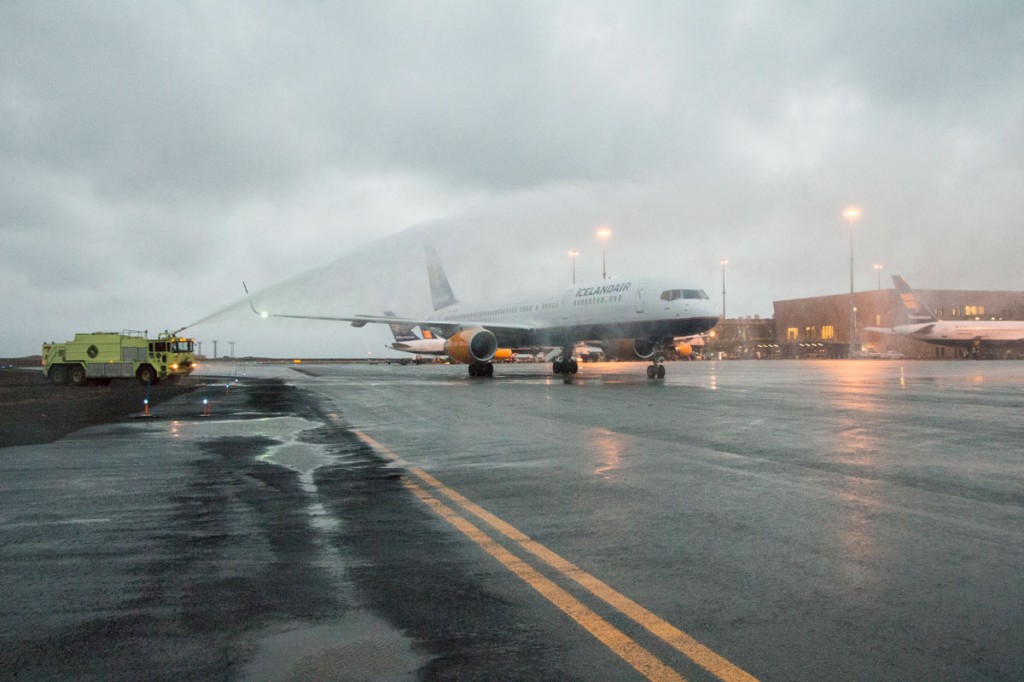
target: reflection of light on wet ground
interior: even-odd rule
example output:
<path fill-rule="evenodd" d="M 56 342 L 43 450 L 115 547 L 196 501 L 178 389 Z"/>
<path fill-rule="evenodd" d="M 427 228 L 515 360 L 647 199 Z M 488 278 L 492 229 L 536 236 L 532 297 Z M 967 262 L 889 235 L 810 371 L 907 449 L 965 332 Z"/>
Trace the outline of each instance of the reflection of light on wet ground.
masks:
<path fill-rule="evenodd" d="M 592 452 L 597 465 L 593 472 L 606 480 L 611 480 L 612 474 L 620 469 L 622 464 L 622 456 L 624 447 L 622 435 L 602 428 L 587 429 L 587 450 Z"/>
<path fill-rule="evenodd" d="M 842 565 L 851 583 L 860 584 L 878 575 L 879 552 L 883 550 L 879 545 L 877 519 L 883 511 L 883 504 L 876 489 L 879 483 L 852 476 L 843 476 L 837 491 L 838 499 L 841 505 L 842 520 L 837 530 L 836 538 Z"/>
<path fill-rule="evenodd" d="M 283 416 L 254 419 L 219 419 L 173 420 L 169 422 L 148 422 L 129 424 L 128 428 L 152 433 L 157 438 L 163 431 L 177 439 L 199 441 L 224 437 L 264 437 L 278 442 L 257 458 L 261 461 L 297 471 L 302 488 L 309 496 L 308 519 L 311 526 L 325 534 L 336 532 L 339 528 L 339 519 L 329 514 L 317 497 L 313 478 L 316 468 L 337 462 L 337 458 L 329 454 L 325 445 L 305 443 L 300 440 L 302 433 L 319 428 L 322 424 L 294 416 Z M 341 559 L 332 543 L 322 538 L 320 544 L 327 558 L 321 565 L 328 570 L 341 575 Z"/>
<path fill-rule="evenodd" d="M 314 624 L 298 621 L 273 624 L 258 634 L 255 653 L 245 665 L 239 680 L 414 680 L 415 674 L 430 658 L 414 651 L 412 641 L 386 622 L 368 613 L 352 610 L 331 623 Z M 310 527 L 318 531 L 317 541 L 322 554 L 314 563 L 334 577 L 342 593 L 351 589 L 345 579 L 345 560 L 329 537 L 339 531 L 341 519 L 330 514 L 320 501 L 314 479 L 316 468 L 337 463 L 343 457 L 330 454 L 327 445 L 303 442 L 303 434 L 322 427 L 320 423 L 294 416 L 281 416 L 252 419 L 215 419 L 176 420 L 166 423 L 167 432 L 177 439 L 201 441 L 229 437 L 263 437 L 277 442 L 256 459 L 269 464 L 284 467 L 297 472 L 302 489 L 307 493 L 306 515 Z M 149 422 L 140 428 L 160 427 L 160 422 Z"/>
<path fill-rule="evenodd" d="M 837 362 L 824 365 L 830 389 L 825 395 L 830 421 L 826 438 L 832 439 L 834 447 L 832 463 L 838 466 L 835 484 L 839 515 L 835 532 L 839 562 L 851 584 L 860 585 L 877 574 L 878 553 L 885 550 L 879 546 L 877 519 L 883 510 L 882 492 L 874 478 L 888 453 L 886 436 L 881 427 L 889 422 L 881 418 L 890 405 L 882 403 L 878 385 L 895 381 L 902 386 L 906 383 L 902 366 L 896 370 L 876 364 L 857 362 Z"/>
<path fill-rule="evenodd" d="M 312 500 L 308 508 L 310 523 L 315 527 L 328 533 L 336 531 L 339 527 L 338 519 L 330 514 L 315 497 L 316 489 L 313 479 L 314 472 L 317 468 L 335 462 L 334 458 L 328 455 L 324 446 L 303 443 L 293 440 L 301 432 L 295 432 L 291 441 L 279 446 L 274 446 L 265 454 L 261 456 L 260 460 L 286 467 L 298 472 L 303 489 L 310 494 Z M 325 548 L 330 548 L 329 543 L 324 543 Z"/>
<path fill-rule="evenodd" d="M 214 437 L 253 437 L 260 436 L 278 440 L 288 441 L 302 431 L 318 428 L 320 424 L 302 418 L 289 416 L 254 419 L 217 419 L 215 414 L 214 419 L 174 420 L 167 422 L 156 420 L 126 422 L 117 426 L 118 429 L 132 429 L 139 432 L 143 432 L 156 430 L 162 434 L 173 434 L 180 438 L 195 440 Z M 93 427 L 101 430 L 106 427 Z"/>
<path fill-rule="evenodd" d="M 55 520 L 49 520 L 27 521 L 8 523 L 6 521 L 7 517 L 0 517 L 0 528 L 8 529 L 13 528 L 58 525 L 82 525 L 101 524 L 112 523 L 112 518 L 75 518 Z"/>
<path fill-rule="evenodd" d="M 239 679 L 276 681 L 353 680 L 416 680 L 415 672 L 430 659 L 414 651 L 411 641 L 385 622 L 367 613 L 351 612 L 336 623 L 319 625 L 297 622 L 271 627 L 258 642 L 259 650 L 243 669 Z"/>

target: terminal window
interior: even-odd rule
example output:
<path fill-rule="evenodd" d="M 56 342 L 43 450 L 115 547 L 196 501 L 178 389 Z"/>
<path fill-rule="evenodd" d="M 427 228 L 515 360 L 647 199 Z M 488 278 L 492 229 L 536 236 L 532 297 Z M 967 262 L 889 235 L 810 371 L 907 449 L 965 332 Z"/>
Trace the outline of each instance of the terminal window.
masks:
<path fill-rule="evenodd" d="M 799 338 L 799 329 L 796 327 L 788 327 L 787 330 L 787 341 L 797 341 Z"/>
<path fill-rule="evenodd" d="M 821 329 L 821 340 L 831 340 L 835 338 L 833 325 L 823 325 Z"/>

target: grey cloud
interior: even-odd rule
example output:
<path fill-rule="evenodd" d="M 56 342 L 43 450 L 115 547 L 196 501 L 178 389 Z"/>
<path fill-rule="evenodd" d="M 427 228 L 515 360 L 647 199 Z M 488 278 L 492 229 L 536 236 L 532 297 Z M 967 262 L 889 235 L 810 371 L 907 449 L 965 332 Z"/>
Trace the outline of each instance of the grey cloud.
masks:
<path fill-rule="evenodd" d="M 945 277 L 921 286 L 1024 288 L 1019 269 L 1005 254 L 1021 252 L 1024 164 L 1023 10 L 1015 3 L 724 3 L 702 6 L 662 2 L 382 3 L 263 2 L 237 4 L 139 2 L 4 3 L 0 8 L 0 221 L 4 285 L 31 287 L 32 294 L 0 303 L 0 318 L 91 327 L 98 318 L 134 317 L 146 308 L 145 282 L 171 280 L 180 294 L 162 313 L 192 320 L 236 296 L 241 277 L 277 281 L 427 219 L 448 242 L 455 272 L 470 293 L 498 275 L 535 287 L 566 276 L 565 249 L 581 248 L 580 267 L 594 273 L 594 225 L 612 223 L 615 272 L 661 269 L 685 271 L 714 287 L 720 258 L 730 258 L 731 312 L 769 313 L 771 299 L 842 290 L 846 276 L 845 231 L 838 211 L 848 202 L 862 203 L 866 213 L 856 232 L 858 283 L 870 280 L 875 260 L 907 275 Z M 365 274 L 369 283 L 388 262 L 416 274 L 421 264 L 393 256 Z M 344 282 L 312 280 L 314 292 L 332 292 Z M 347 298 L 313 297 L 340 307 Z M 40 335 L 28 328 L 17 343 Z"/>

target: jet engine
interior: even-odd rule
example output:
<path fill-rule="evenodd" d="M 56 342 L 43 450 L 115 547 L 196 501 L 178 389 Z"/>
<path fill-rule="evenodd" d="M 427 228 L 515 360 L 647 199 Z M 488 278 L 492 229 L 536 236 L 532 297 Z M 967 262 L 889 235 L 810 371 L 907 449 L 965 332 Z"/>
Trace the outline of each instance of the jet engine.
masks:
<path fill-rule="evenodd" d="M 474 327 L 457 332 L 447 339 L 444 348 L 447 355 L 456 361 L 468 364 L 482 363 L 490 361 L 494 356 L 497 350 L 497 339 L 493 333 L 480 327 Z"/>
<path fill-rule="evenodd" d="M 650 339 L 638 338 L 633 340 L 633 351 L 640 359 L 649 359 L 654 355 L 656 348 L 655 344 Z"/>
<path fill-rule="evenodd" d="M 633 339 L 625 338 L 619 339 L 602 340 L 600 344 L 607 358 L 626 361 L 651 358 L 655 351 L 655 344 L 648 339 L 641 338 Z"/>

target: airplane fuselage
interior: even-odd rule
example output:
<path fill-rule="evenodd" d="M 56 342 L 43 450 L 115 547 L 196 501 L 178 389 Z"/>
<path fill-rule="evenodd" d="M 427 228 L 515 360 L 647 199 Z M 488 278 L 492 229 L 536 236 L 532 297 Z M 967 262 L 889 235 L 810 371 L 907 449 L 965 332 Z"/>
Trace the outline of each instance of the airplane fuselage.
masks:
<path fill-rule="evenodd" d="M 940 321 L 902 325 L 893 328 L 893 333 L 933 344 L 949 346 L 967 346 L 975 344 L 1010 344 L 1024 341 L 1024 321 L 972 320 L 962 321 Z"/>
<path fill-rule="evenodd" d="M 507 296 L 476 304 L 455 304 L 437 312 L 438 318 L 453 323 L 480 323 L 493 330 L 500 345 L 515 347 L 534 345 L 565 345 L 584 340 L 640 338 L 658 341 L 702 333 L 713 328 L 718 321 L 718 311 L 701 289 L 681 285 L 678 280 L 668 277 L 646 276 L 637 278 L 606 280 Z"/>
<path fill-rule="evenodd" d="M 672 344 L 674 338 L 698 335 L 712 329 L 719 320 L 718 311 L 703 290 L 681 282 L 675 277 L 655 276 L 615 279 L 503 296 L 484 302 L 459 304 L 453 295 L 439 262 L 433 261 L 428 264 L 435 313 L 424 317 L 399 317 L 389 313 L 383 316 L 370 315 L 330 316 L 260 312 L 250 300 L 252 311 L 262 317 L 278 317 L 349 322 L 354 328 L 371 324 L 389 324 L 396 337 L 392 349 L 414 352 L 398 345 L 410 342 L 409 331 L 414 327 L 435 330 L 444 338 L 443 349 L 446 356 L 469 365 L 470 376 L 492 376 L 494 359 L 511 357 L 513 349 L 559 347 L 562 355 L 551 364 L 555 374 L 576 374 L 579 365 L 571 353 L 579 341 L 632 340 L 635 354 L 653 361 L 647 369 L 648 378 L 664 378 L 663 348 Z"/>

